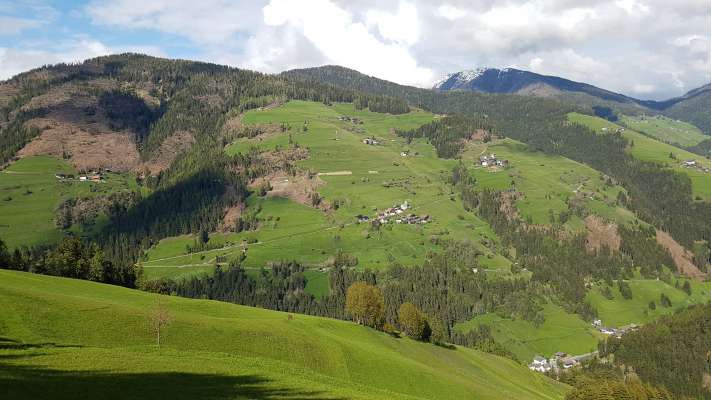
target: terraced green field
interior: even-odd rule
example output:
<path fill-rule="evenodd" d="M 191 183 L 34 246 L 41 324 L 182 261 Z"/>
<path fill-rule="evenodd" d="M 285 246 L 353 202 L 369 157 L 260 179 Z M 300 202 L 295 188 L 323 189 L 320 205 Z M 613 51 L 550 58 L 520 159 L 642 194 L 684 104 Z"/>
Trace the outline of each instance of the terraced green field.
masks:
<path fill-rule="evenodd" d="M 575 315 L 567 313 L 561 307 L 548 303 L 544 308 L 545 322 L 537 327 L 531 322 L 518 319 L 514 320 L 502 317 L 496 314 L 487 314 L 476 317 L 468 322 L 457 325 L 456 329 L 464 332 L 481 324 L 488 325 L 496 341 L 514 354 L 520 361 L 529 363 L 535 355 L 542 355 L 548 357 L 560 351 L 575 355 L 582 355 L 596 350 L 598 340 L 603 337 L 590 325 Z"/>
<path fill-rule="evenodd" d="M 633 156 L 641 160 L 664 164 L 675 170 L 688 175 L 692 183 L 693 195 L 704 200 L 711 200 L 711 172 L 705 172 L 699 169 L 682 167 L 681 163 L 686 160 L 696 160 L 698 164 L 711 170 L 711 161 L 700 156 L 656 140 L 630 129 L 625 129 L 623 136 L 635 144 L 626 150 Z M 571 121 L 585 125 L 598 133 L 613 132 L 622 127 L 601 118 L 573 113 L 568 116 Z M 676 157 L 671 159 L 670 154 Z"/>
<path fill-rule="evenodd" d="M 405 339 L 401 339 L 347 322 L 299 315 L 291 317 L 283 313 L 212 301 L 161 296 L 161 301 L 173 320 L 163 331 L 161 348 L 157 348 L 146 317 L 157 303 L 158 295 L 90 282 L 0 270 L 0 391 L 4 398 L 21 399 L 131 398 L 214 399 L 431 399 L 454 398 L 499 399 L 562 399 L 567 387 L 506 359 L 464 348 L 449 349 Z"/>
<path fill-rule="evenodd" d="M 662 116 L 628 116 L 624 115 L 621 120 L 624 125 L 631 129 L 645 134 L 666 143 L 675 144 L 686 147 L 695 145 L 709 138 L 709 136 L 705 135 L 694 125 L 681 121 Z"/>
<path fill-rule="evenodd" d="M 69 181 L 59 181 L 54 175 L 60 173 L 77 175 L 77 171 L 64 161 L 53 157 L 45 156 L 33 156 L 18 160 L 0 172 L 0 236 L 10 248 L 22 245 L 33 245 L 51 243 L 59 239 L 61 235 L 54 222 L 55 211 L 61 199 L 65 198 L 94 196 L 124 190 L 133 190 L 137 188 L 136 181 L 126 174 L 107 174 L 105 181 L 100 183 Z"/>
<path fill-rule="evenodd" d="M 258 217 L 264 222 L 258 230 L 239 234 L 215 235 L 215 239 L 233 243 L 232 247 L 191 255 L 186 255 L 185 244 L 193 242 L 192 238 L 171 238 L 162 241 L 148 252 L 144 267 L 148 277 L 179 276 L 208 269 L 218 254 L 233 259 L 246 248 L 245 267 L 257 268 L 269 261 L 297 260 L 316 269 L 339 251 L 357 255 L 359 268 L 380 268 L 394 261 L 410 264 L 422 262 L 427 251 L 437 248 L 431 238 L 470 240 L 481 249 L 482 261 L 492 268 L 508 269 L 510 262 L 482 244 L 482 238 L 494 243 L 498 240 L 487 224 L 465 210 L 447 182 L 456 161 L 437 158 L 433 146 L 421 139 L 409 145 L 394 132 L 394 128 L 405 129 L 417 127 L 433 119 L 434 115 L 420 111 L 402 115 L 390 115 L 355 109 L 352 104 L 338 104 L 331 106 L 311 102 L 291 101 L 277 108 L 246 112 L 243 124 L 289 124 L 291 131 L 253 139 L 239 139 L 225 149 L 231 153 L 246 151 L 253 147 L 265 150 L 289 147 L 289 140 L 308 150 L 308 158 L 297 163 L 300 167 L 320 175 L 319 193 L 328 203 L 341 202 L 339 209 L 326 212 L 286 199 L 249 197 L 248 207 L 262 207 Z M 374 216 L 377 211 L 406 201 L 411 204 L 413 213 L 430 215 L 431 223 L 421 225 L 389 224 L 376 231 L 371 231 L 368 224 L 356 224 L 355 215 Z M 343 115 L 360 118 L 363 123 L 359 124 L 338 120 Z M 381 144 L 375 146 L 363 144 L 363 138 L 375 136 Z M 303 122 L 308 121 L 308 131 L 302 132 Z M 410 151 L 409 157 L 400 156 L 402 151 Z M 242 240 L 255 243 L 244 246 Z"/>

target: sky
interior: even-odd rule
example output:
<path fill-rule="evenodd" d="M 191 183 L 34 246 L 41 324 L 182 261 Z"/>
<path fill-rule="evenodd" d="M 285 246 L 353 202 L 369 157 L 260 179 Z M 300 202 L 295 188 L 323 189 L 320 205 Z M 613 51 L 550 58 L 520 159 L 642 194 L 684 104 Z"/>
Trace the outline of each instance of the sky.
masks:
<path fill-rule="evenodd" d="M 60 62 L 77 62 L 92 57 L 121 52 L 137 52 L 156 56 L 199 60 L 274 73 L 293 68 L 335 64 L 402 84 L 429 87 L 447 73 L 483 67 L 513 67 L 590 83 L 614 91 L 645 99 L 666 99 L 711 82 L 711 0 L 395 0 L 230 0 L 90 0 L 58 1 L 44 0 L 0 1 L 0 80 L 32 68 Z"/>

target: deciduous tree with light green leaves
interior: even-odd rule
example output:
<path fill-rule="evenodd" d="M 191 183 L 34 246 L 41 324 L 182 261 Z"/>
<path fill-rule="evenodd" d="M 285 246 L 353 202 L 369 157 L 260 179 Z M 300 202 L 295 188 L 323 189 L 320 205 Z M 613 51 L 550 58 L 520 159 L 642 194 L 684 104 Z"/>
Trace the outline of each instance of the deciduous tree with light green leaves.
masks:
<path fill-rule="evenodd" d="M 355 282 L 347 289 L 345 311 L 359 324 L 374 327 L 380 326 L 384 316 L 384 300 L 381 290 L 375 286 L 362 282 Z"/>

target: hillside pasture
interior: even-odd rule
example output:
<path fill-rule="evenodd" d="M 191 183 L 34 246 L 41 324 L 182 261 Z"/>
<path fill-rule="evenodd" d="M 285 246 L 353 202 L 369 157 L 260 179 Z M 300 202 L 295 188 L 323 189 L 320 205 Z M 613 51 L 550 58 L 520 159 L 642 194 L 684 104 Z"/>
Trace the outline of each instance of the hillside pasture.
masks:
<path fill-rule="evenodd" d="M 349 322 L 277 312 L 212 301 L 163 296 L 90 282 L 0 270 L 0 392 L 12 399 L 143 398 L 282 399 L 425 399 L 458 398 L 498 399 L 562 399 L 567 387 L 507 359 L 459 347 L 451 349 L 394 337 Z M 155 336 L 149 328 L 149 316 L 159 300 L 172 319 L 163 329 L 160 349 L 155 345 Z"/>
<path fill-rule="evenodd" d="M 21 158 L 0 171 L 0 237 L 11 248 L 23 245 L 28 246 L 53 243 L 62 237 L 61 231 L 55 225 L 55 210 L 62 199 L 104 195 L 124 190 L 137 190 L 138 186 L 132 176 L 125 174 L 110 173 L 105 175 L 105 180 L 99 183 L 57 179 L 54 174 L 77 175 L 77 171 L 63 160 L 49 156 L 33 156 Z M 71 230 L 81 234 L 83 227 L 75 226 Z"/>
<path fill-rule="evenodd" d="M 709 136 L 705 135 L 694 125 L 681 121 L 658 115 L 654 116 L 641 115 L 637 116 L 630 116 L 624 115 L 621 122 L 627 127 L 635 131 L 645 134 L 665 143 L 674 144 L 685 147 L 693 146 L 709 138 Z"/>
<path fill-rule="evenodd" d="M 622 135 L 631 143 L 626 149 L 631 155 L 639 160 L 663 164 L 674 170 L 687 175 L 691 179 L 693 197 L 703 200 L 711 200 L 711 172 L 705 172 L 698 168 L 689 168 L 681 166 L 683 161 L 694 160 L 703 168 L 711 169 L 711 161 L 698 155 L 668 144 L 659 141 L 630 129 L 625 129 Z M 623 127 L 600 118 L 576 113 L 572 113 L 568 115 L 570 121 L 584 125 L 601 134 L 615 132 Z"/>
<path fill-rule="evenodd" d="M 616 205 L 617 194 L 624 189 L 617 185 L 607 185 L 599 172 L 587 166 L 563 157 L 530 151 L 525 144 L 508 138 L 503 140 L 498 140 L 486 145 L 473 146 L 464 153 L 463 158 L 474 166 L 472 173 L 479 187 L 501 190 L 513 188 L 522 195 L 515 204 L 522 218 L 528 219 L 535 224 L 550 224 L 560 220 L 560 214 L 568 210 L 568 200 L 577 199 L 587 207 L 589 211 L 621 224 L 629 223 L 635 220 L 634 216 L 627 210 Z M 509 160 L 509 167 L 505 169 L 495 169 L 478 166 L 479 154 L 488 154 L 493 153 L 499 158 Z M 585 227 L 573 218 L 565 223 L 573 231 L 579 231 Z"/>
<path fill-rule="evenodd" d="M 560 351 L 575 355 L 585 354 L 596 350 L 598 340 L 602 337 L 593 327 L 574 314 L 570 314 L 558 306 L 550 303 L 543 306 L 543 313 L 545 320 L 541 325 L 537 326 L 531 322 L 520 319 L 514 319 L 504 318 L 494 313 L 485 314 L 474 318 L 468 322 L 457 325 L 456 329 L 465 332 L 481 324 L 488 325 L 495 340 L 515 355 L 522 362 L 529 363 L 536 354 L 548 357 Z"/>
<path fill-rule="evenodd" d="M 632 291 L 632 299 L 623 299 L 616 284 L 611 290 L 613 296 L 611 300 L 602 295 L 601 287 L 596 287 L 589 291 L 586 298 L 598 311 L 599 317 L 606 326 L 619 327 L 631 324 L 641 324 L 649 322 L 662 315 L 670 313 L 693 304 L 704 303 L 711 300 L 711 282 L 703 282 L 691 279 L 689 280 L 693 292 L 689 295 L 680 289 L 683 284 L 684 279 L 675 279 L 673 285 L 660 280 L 631 279 L 627 281 Z M 673 307 L 663 307 L 660 303 L 661 294 L 666 295 L 671 301 Z M 650 302 L 654 302 L 656 307 L 653 311 L 649 306 Z"/>
<path fill-rule="evenodd" d="M 231 154 L 252 149 L 267 151 L 297 146 L 308 151 L 308 158 L 296 163 L 302 170 L 311 172 L 321 183 L 316 189 L 326 207 L 315 207 L 268 195 L 262 199 L 253 194 L 247 201 L 247 210 L 259 208 L 260 227 L 255 231 L 212 235 L 236 244 L 224 249 L 214 250 L 191 256 L 184 251 L 185 242 L 176 245 L 173 238 L 163 240 L 148 252 L 144 266 L 148 277 L 183 275 L 191 265 L 200 264 L 206 268 L 213 264 L 217 255 L 233 260 L 245 249 L 247 257 L 242 264 L 247 268 L 260 268 L 270 261 L 295 260 L 315 269 L 327 266 L 330 259 L 340 251 L 356 256 L 359 268 L 382 268 L 394 262 L 410 265 L 422 263 L 428 251 L 439 249 L 438 239 L 470 240 L 475 245 L 489 266 L 506 270 L 511 263 L 503 257 L 495 257 L 497 238 L 489 226 L 473 214 L 466 211 L 448 181 L 456 161 L 438 158 L 433 147 L 422 138 L 408 144 L 394 130 L 415 128 L 435 118 L 432 114 L 417 110 L 401 115 L 391 115 L 355 109 L 354 105 L 340 103 L 329 106 L 319 103 L 299 101 L 290 101 L 278 107 L 247 111 L 242 120 L 246 127 L 267 124 L 291 127 L 287 131 L 271 135 L 265 140 L 239 138 L 224 150 Z M 365 215 L 372 219 L 380 211 L 405 202 L 412 206 L 407 212 L 430 217 L 427 224 L 399 224 L 392 222 L 375 229 L 368 223 L 357 223 L 356 215 Z M 378 145 L 363 144 L 365 138 L 376 138 Z M 343 120 L 345 116 L 359 121 Z"/>

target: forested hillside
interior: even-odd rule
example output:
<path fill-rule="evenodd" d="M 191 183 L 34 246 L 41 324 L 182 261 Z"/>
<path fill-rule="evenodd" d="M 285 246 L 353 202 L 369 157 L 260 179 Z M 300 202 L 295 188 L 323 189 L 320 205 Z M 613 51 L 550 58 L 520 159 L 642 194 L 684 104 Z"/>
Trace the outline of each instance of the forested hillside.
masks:
<path fill-rule="evenodd" d="M 711 303 L 704 305 L 693 306 L 675 314 L 663 317 L 619 339 L 611 338 L 601 344 L 600 351 L 602 356 L 611 356 L 615 364 L 631 370 L 645 380 L 663 386 L 676 395 L 692 398 L 707 399 L 711 398 L 711 389 L 708 382 L 711 377 L 711 363 L 709 351 L 711 345 Z"/>

